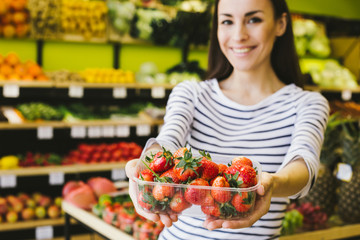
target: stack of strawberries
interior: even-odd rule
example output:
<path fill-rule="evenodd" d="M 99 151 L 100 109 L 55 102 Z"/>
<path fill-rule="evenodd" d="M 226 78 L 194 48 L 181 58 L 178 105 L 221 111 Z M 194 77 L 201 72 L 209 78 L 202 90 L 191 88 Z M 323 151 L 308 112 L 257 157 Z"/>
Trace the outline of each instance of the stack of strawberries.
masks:
<path fill-rule="evenodd" d="M 258 182 L 258 171 L 251 160 L 245 157 L 236 157 L 228 165 L 215 163 L 211 159 L 210 154 L 203 151 L 199 151 L 201 157 L 194 157 L 191 151 L 184 147 L 172 153 L 164 148 L 153 156 L 147 156 L 143 163 L 144 167 L 137 177 L 138 187 L 138 203 L 144 210 L 154 213 L 181 213 L 182 211 L 195 205 L 201 206 L 201 210 L 204 214 L 220 218 L 229 219 L 234 219 L 243 217 L 252 211 L 255 201 L 255 196 L 256 186 Z"/>

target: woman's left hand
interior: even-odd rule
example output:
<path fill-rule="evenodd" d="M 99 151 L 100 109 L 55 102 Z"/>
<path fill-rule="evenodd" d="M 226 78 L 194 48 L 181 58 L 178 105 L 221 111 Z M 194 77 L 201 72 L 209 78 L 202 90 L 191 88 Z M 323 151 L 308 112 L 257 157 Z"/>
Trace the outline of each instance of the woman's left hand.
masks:
<path fill-rule="evenodd" d="M 270 207 L 271 200 L 273 188 L 273 178 L 269 173 L 263 172 L 261 178 L 261 184 L 257 190 L 257 195 L 253 212 L 248 216 L 241 219 L 235 220 L 225 220 L 212 217 L 209 217 L 204 221 L 203 226 L 209 230 L 212 230 L 220 228 L 225 228 L 236 229 L 250 227 L 264 215 L 267 213 Z"/>

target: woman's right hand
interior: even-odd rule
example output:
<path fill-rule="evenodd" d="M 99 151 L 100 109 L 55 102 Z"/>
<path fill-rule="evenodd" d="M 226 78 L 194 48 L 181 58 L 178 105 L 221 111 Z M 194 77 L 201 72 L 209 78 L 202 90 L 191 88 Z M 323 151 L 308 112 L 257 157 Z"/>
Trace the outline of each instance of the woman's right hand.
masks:
<path fill-rule="evenodd" d="M 126 174 L 129 179 L 129 194 L 131 198 L 137 213 L 142 216 L 152 221 L 156 222 L 160 220 L 167 227 L 171 227 L 172 223 L 177 221 L 177 214 L 156 214 L 147 212 L 142 209 L 137 202 L 136 189 L 137 188 L 136 183 L 133 179 L 133 177 L 137 175 L 136 172 L 137 171 L 136 166 L 139 160 L 140 159 L 135 159 L 133 160 L 132 160 L 127 163 L 125 168 Z"/>

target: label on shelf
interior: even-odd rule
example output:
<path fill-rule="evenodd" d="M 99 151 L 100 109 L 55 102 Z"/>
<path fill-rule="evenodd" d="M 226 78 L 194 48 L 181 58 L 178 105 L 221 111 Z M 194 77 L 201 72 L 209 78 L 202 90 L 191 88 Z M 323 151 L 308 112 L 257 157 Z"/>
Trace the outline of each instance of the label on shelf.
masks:
<path fill-rule="evenodd" d="M 151 128 L 150 125 L 144 124 L 140 124 L 142 125 L 137 125 L 136 128 L 136 135 L 139 136 L 149 136 L 151 132 Z"/>
<path fill-rule="evenodd" d="M 111 176 L 112 180 L 125 180 L 126 178 L 126 174 L 124 169 L 112 169 Z"/>
<path fill-rule="evenodd" d="M 338 163 L 336 171 L 336 176 L 338 179 L 346 182 L 350 182 L 352 177 L 353 173 L 351 165 L 343 163 Z"/>
<path fill-rule="evenodd" d="M 113 88 L 113 98 L 119 99 L 123 99 L 127 97 L 127 88 L 123 87 L 117 87 Z"/>
<path fill-rule="evenodd" d="M 68 91 L 69 97 L 76 98 L 82 98 L 84 94 L 84 90 L 82 86 L 76 85 L 70 85 L 69 88 L 69 93 Z"/>
<path fill-rule="evenodd" d="M 54 231 L 52 226 L 40 226 L 35 228 L 35 236 L 36 240 L 53 239 L 54 235 Z"/>
<path fill-rule="evenodd" d="M 342 100 L 347 101 L 351 100 L 352 96 L 352 91 L 350 90 L 343 90 L 341 93 Z"/>
<path fill-rule="evenodd" d="M 53 127 L 49 126 L 41 126 L 37 128 L 37 138 L 40 139 L 52 139 L 53 137 Z"/>
<path fill-rule="evenodd" d="M 87 136 L 90 138 L 100 138 L 101 136 L 102 130 L 101 132 L 101 127 L 99 126 L 90 126 L 88 127 Z"/>
<path fill-rule="evenodd" d="M 72 126 L 71 129 L 71 137 L 74 138 L 85 138 L 86 136 L 86 127 L 84 126 Z"/>
<path fill-rule="evenodd" d="M 18 85 L 14 84 L 6 84 L 4 85 L 3 86 L 3 96 L 7 98 L 18 98 L 20 94 L 20 90 Z"/>
<path fill-rule="evenodd" d="M 120 125 L 116 127 L 116 137 L 129 137 L 130 135 L 130 126 L 126 125 Z"/>
<path fill-rule="evenodd" d="M 1 188 L 12 188 L 16 187 L 17 183 L 17 180 L 16 175 L 2 175 L 0 179 L 0 182 Z"/>
<path fill-rule="evenodd" d="M 151 92 L 151 94 L 152 98 L 157 99 L 164 98 L 166 94 L 165 89 L 164 87 L 152 87 Z"/>
<path fill-rule="evenodd" d="M 63 185 L 64 183 L 64 173 L 62 172 L 51 172 L 49 175 L 49 184 L 52 185 Z"/>
<path fill-rule="evenodd" d="M 102 129 L 102 136 L 104 137 L 111 138 L 115 137 L 115 126 L 103 126 Z"/>

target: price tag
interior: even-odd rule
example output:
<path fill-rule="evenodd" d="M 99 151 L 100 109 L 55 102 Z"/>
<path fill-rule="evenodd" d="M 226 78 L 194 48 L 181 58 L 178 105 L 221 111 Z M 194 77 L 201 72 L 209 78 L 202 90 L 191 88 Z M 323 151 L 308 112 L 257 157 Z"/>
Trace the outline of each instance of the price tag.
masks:
<path fill-rule="evenodd" d="M 37 138 L 40 139 L 52 139 L 53 137 L 53 127 L 49 126 L 41 126 L 37 128 Z"/>
<path fill-rule="evenodd" d="M 82 86 L 75 85 L 71 85 L 70 87 L 69 85 L 69 97 L 76 98 L 82 98 L 84 94 L 84 91 Z"/>
<path fill-rule="evenodd" d="M 136 132 L 137 136 L 146 136 L 150 135 L 151 131 L 150 125 L 143 124 L 141 125 L 137 125 L 136 128 Z"/>
<path fill-rule="evenodd" d="M 153 87 L 151 91 L 151 94 L 152 98 L 157 99 L 164 98 L 165 96 L 165 88 L 163 87 Z"/>
<path fill-rule="evenodd" d="M 350 90 L 343 90 L 341 94 L 342 100 L 347 101 L 351 100 L 352 96 L 352 91 Z"/>
<path fill-rule="evenodd" d="M 102 136 L 104 137 L 111 138 L 115 137 L 115 127 L 113 126 L 103 126 L 102 129 Z"/>
<path fill-rule="evenodd" d="M 54 231 L 52 226 L 39 226 L 41 227 L 36 227 L 35 232 L 35 236 L 36 240 L 53 239 L 54 235 Z"/>
<path fill-rule="evenodd" d="M 117 87 L 113 89 L 113 98 L 119 99 L 123 99 L 127 97 L 127 89 L 124 87 Z"/>
<path fill-rule="evenodd" d="M 353 173 L 351 165 L 343 163 L 338 163 L 337 167 L 337 171 L 336 176 L 338 179 L 346 182 L 350 182 L 350 181 L 352 177 Z"/>
<path fill-rule="evenodd" d="M 71 137 L 74 138 L 85 138 L 86 136 L 86 127 L 84 126 L 75 126 L 71 127 Z"/>
<path fill-rule="evenodd" d="M 92 126 L 88 127 L 88 129 L 87 134 L 89 138 L 100 138 L 101 136 L 102 130 L 101 132 L 101 127 L 97 126 Z"/>
<path fill-rule="evenodd" d="M 130 126 L 126 125 L 119 125 L 121 126 L 117 126 L 116 129 L 116 137 L 129 137 L 130 135 Z"/>
<path fill-rule="evenodd" d="M 20 94 L 19 86 L 15 84 L 5 84 L 3 87 L 3 96 L 9 98 L 18 98 Z"/>
<path fill-rule="evenodd" d="M 64 182 L 64 173 L 62 172 L 53 172 L 49 174 L 49 184 L 52 185 L 62 185 Z"/>
<path fill-rule="evenodd" d="M 158 125 L 158 132 L 159 134 L 161 130 L 163 126 L 164 125 Z"/>
<path fill-rule="evenodd" d="M 112 169 L 112 171 L 111 176 L 112 180 L 122 180 L 126 179 L 126 174 L 124 169 Z"/>
<path fill-rule="evenodd" d="M 2 175 L 0 179 L 1 180 L 0 183 L 2 188 L 12 188 L 16 187 L 17 183 L 17 180 L 16 175 Z"/>

